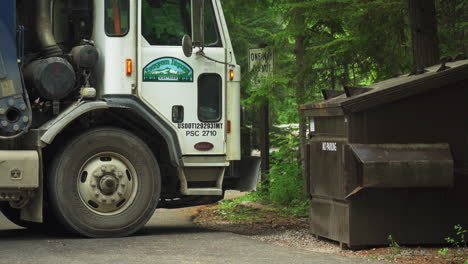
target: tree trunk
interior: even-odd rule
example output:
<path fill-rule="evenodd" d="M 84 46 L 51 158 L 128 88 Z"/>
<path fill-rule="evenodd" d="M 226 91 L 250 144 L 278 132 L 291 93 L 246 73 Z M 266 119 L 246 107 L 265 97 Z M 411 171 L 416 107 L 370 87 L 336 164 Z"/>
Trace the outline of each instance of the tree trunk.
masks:
<path fill-rule="evenodd" d="M 300 109 L 298 109 L 299 118 L 300 152 L 301 163 L 302 173 L 302 177 L 305 178 L 307 174 L 305 170 L 306 166 L 305 165 L 305 147 L 307 142 L 306 135 L 306 131 L 307 129 L 306 124 L 306 120 L 302 114 Z M 302 34 L 298 34 L 295 39 L 296 43 L 295 51 L 296 55 L 296 64 L 299 69 L 304 69 L 304 58 L 305 52 L 304 37 Z M 301 75 L 297 76 L 296 87 L 296 96 L 298 104 L 299 105 L 303 104 L 305 100 L 305 77 L 303 73 L 299 73 Z"/>
<path fill-rule="evenodd" d="M 464 38 L 462 38 L 466 41 L 464 43 L 466 44 L 464 45 L 465 47 L 464 53 L 467 57 L 468 55 L 468 41 L 465 40 L 468 40 L 468 29 L 467 27 L 464 31 Z"/>
<path fill-rule="evenodd" d="M 332 66 L 330 72 L 331 87 L 330 87 L 333 91 L 336 87 L 336 79 L 335 68 L 336 67 Z"/>
<path fill-rule="evenodd" d="M 409 11 L 411 26 L 413 49 L 413 68 L 414 72 L 419 72 L 430 66 L 437 64 L 440 58 L 439 42 L 437 30 L 437 25 L 435 5 L 435 0 L 409 0 Z"/>
<path fill-rule="evenodd" d="M 343 87 L 349 85 L 350 80 L 349 76 L 350 76 L 349 68 L 349 64 L 345 62 L 343 64 L 343 73 L 341 82 L 341 86 Z"/>

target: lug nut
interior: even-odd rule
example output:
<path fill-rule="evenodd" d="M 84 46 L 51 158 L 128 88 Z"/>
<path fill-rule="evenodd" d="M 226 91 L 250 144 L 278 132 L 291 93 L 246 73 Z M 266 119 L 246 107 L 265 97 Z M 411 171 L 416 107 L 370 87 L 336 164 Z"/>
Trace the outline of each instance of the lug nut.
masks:
<path fill-rule="evenodd" d="M 8 100 L 8 105 L 10 106 L 14 106 L 15 105 L 15 101 L 13 99 L 9 99 L 11 100 Z"/>
<path fill-rule="evenodd" d="M 26 105 L 22 104 L 20 107 L 20 110 L 25 111 L 26 109 Z"/>
<path fill-rule="evenodd" d="M 25 116 L 22 118 L 22 119 L 24 123 L 28 123 L 29 121 L 29 117 Z"/>
<path fill-rule="evenodd" d="M 111 170 L 113 173 L 116 169 L 116 167 L 115 166 L 111 166 Z"/>
<path fill-rule="evenodd" d="M 123 196 L 123 193 L 122 192 L 118 192 L 119 197 L 120 196 Z"/>
<path fill-rule="evenodd" d="M 123 177 L 123 173 L 122 172 L 118 172 L 117 175 L 120 179 L 121 178 Z"/>
<path fill-rule="evenodd" d="M 6 121 L 2 121 L 1 124 L 3 127 L 7 127 L 8 126 L 8 122 Z"/>
<path fill-rule="evenodd" d="M 4 115 L 6 112 L 7 111 L 3 108 L 0 108 L 0 115 Z"/>
<path fill-rule="evenodd" d="M 101 169 L 102 171 L 106 171 L 106 166 L 102 166 Z"/>
<path fill-rule="evenodd" d="M 126 184 L 123 184 L 122 182 L 121 187 L 126 187 Z"/>
<path fill-rule="evenodd" d="M 19 125 L 15 124 L 13 127 L 14 132 L 15 131 L 18 131 L 20 129 Z"/>

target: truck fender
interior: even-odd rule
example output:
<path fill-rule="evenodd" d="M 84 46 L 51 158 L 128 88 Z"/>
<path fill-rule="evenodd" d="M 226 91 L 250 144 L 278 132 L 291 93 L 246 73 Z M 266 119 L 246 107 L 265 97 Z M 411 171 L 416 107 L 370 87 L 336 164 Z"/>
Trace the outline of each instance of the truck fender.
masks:
<path fill-rule="evenodd" d="M 46 132 L 40 137 L 41 142 L 45 143 L 50 145 L 58 134 L 64 129 L 72 122 L 84 114 L 95 110 L 102 109 L 109 109 L 107 102 L 101 101 L 88 102 L 82 101 L 72 105 L 54 119 L 42 125 L 39 129 Z"/>
<path fill-rule="evenodd" d="M 85 101 L 79 102 L 71 106 L 62 113 L 56 118 L 46 123 L 40 127 L 40 130 L 45 131 L 40 138 L 41 143 L 52 144 L 57 135 L 61 133 L 70 123 L 84 114 L 97 110 L 116 108 L 132 110 L 135 114 L 140 116 L 158 132 L 164 139 L 168 145 L 171 164 L 176 167 L 181 167 L 183 162 L 181 158 L 181 150 L 176 131 L 165 122 L 138 98 L 130 95 L 105 95 L 103 101 L 83 102 Z"/>

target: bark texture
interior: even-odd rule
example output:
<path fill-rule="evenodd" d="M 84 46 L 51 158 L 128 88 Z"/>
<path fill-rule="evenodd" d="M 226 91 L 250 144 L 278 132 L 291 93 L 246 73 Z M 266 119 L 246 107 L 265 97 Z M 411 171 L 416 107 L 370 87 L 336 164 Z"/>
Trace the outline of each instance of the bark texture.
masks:
<path fill-rule="evenodd" d="M 434 65 L 438 63 L 440 58 L 439 41 L 437 29 L 437 24 L 435 4 L 435 0 L 409 0 L 409 12 L 412 32 L 413 52 L 413 66 L 415 72 L 420 72 L 426 67 Z"/>

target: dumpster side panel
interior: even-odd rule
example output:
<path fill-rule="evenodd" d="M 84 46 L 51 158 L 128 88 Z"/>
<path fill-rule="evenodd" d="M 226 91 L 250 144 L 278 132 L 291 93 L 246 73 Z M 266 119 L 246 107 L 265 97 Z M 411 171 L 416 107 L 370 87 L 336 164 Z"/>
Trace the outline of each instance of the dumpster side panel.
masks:
<path fill-rule="evenodd" d="M 461 197 L 461 190 L 455 191 L 435 189 L 366 189 L 355 195 L 350 201 L 350 241 L 348 245 L 352 247 L 358 247 L 388 245 L 388 236 L 390 235 L 401 245 L 446 244 L 445 237 L 455 237 L 453 225 L 459 224 L 466 225 L 468 221 L 466 210 L 467 199 Z"/>
<path fill-rule="evenodd" d="M 344 202 L 335 201 L 330 199 L 312 198 L 311 205 L 311 232 L 319 237 L 323 237 L 344 243 L 349 245 L 349 204 L 343 201 Z"/>
<path fill-rule="evenodd" d="M 346 139 L 333 137 L 316 137 L 310 144 L 311 162 L 310 167 L 310 189 L 312 195 L 325 196 L 338 199 L 343 199 L 346 195 L 344 188 L 343 165 L 343 150 L 346 143 Z M 323 150 L 323 144 L 331 144 L 336 147 L 337 150 Z"/>
<path fill-rule="evenodd" d="M 347 143 L 347 124 L 344 116 L 337 117 L 315 118 L 316 130 L 312 138 L 309 143 L 310 147 L 309 157 L 310 167 L 309 165 L 310 183 L 310 192 L 312 196 L 324 196 L 337 199 L 343 199 L 347 195 L 345 185 L 346 187 L 345 178 L 343 177 L 344 169 L 344 147 Z"/>

